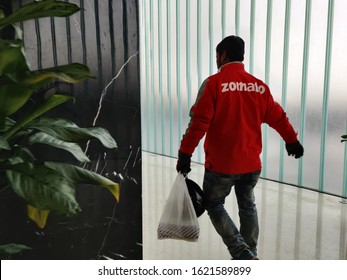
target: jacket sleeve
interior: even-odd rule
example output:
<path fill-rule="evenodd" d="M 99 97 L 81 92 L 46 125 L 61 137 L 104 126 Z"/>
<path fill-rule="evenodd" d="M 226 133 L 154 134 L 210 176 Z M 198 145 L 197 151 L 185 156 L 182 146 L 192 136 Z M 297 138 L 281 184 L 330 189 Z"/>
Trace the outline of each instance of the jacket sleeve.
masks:
<path fill-rule="evenodd" d="M 286 143 L 291 143 L 296 142 L 298 141 L 297 134 L 295 131 L 282 107 L 276 102 L 274 100 L 271 94 L 269 93 L 266 112 L 264 122 L 277 131 Z"/>
<path fill-rule="evenodd" d="M 190 111 L 190 122 L 183 136 L 180 147 L 180 151 L 189 155 L 191 155 L 207 131 L 213 118 L 215 105 L 214 104 L 214 91 L 211 87 L 211 84 L 207 78 L 201 86 L 199 90 L 197 98 L 195 103 L 192 107 Z"/>

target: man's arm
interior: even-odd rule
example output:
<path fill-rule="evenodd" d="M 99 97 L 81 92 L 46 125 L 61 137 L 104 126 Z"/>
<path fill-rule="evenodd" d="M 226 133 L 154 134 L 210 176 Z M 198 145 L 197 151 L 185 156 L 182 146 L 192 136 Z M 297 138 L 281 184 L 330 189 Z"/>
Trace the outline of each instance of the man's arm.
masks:
<path fill-rule="evenodd" d="M 274 101 L 272 96 L 270 93 L 269 96 L 267 110 L 264 122 L 277 131 L 286 143 L 286 149 L 289 156 L 294 156 L 295 158 L 299 158 L 304 154 L 304 150 L 297 137 L 297 133 L 296 133 L 287 116 L 283 109 L 278 103 Z"/>
<path fill-rule="evenodd" d="M 191 119 L 187 129 L 182 139 L 180 147 L 178 153 L 178 160 L 176 166 L 177 172 L 181 172 L 182 174 L 186 174 L 191 171 L 190 166 L 191 161 L 191 157 L 200 140 L 203 138 L 208 129 L 214 114 L 214 108 L 213 93 L 208 84 L 208 79 L 206 79 L 201 86 L 195 103 L 190 111 L 190 115 Z"/>

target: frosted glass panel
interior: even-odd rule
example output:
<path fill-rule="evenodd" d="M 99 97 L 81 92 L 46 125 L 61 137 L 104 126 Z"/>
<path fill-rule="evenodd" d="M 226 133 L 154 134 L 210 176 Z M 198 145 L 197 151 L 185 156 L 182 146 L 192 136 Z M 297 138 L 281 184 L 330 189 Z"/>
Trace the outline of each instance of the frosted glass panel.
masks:
<path fill-rule="evenodd" d="M 140 0 L 141 58 L 143 149 L 169 156 L 176 157 L 181 138 L 189 121 L 189 110 L 194 102 L 200 85 L 205 78 L 217 71 L 215 64 L 215 48 L 224 36 L 235 34 L 242 37 L 246 44 L 245 65 L 247 70 L 266 82 L 270 86 L 273 96 L 285 109 L 305 149 L 305 156 L 299 161 L 287 156 L 283 141 L 275 131 L 264 125 L 264 144 L 262 156 L 263 164 L 262 177 L 346 197 L 347 191 L 346 144 L 340 144 L 340 136 L 346 133 L 346 118 L 347 98 L 344 92 L 347 85 L 347 80 L 344 76 L 347 71 L 347 59 L 343 52 L 347 47 L 347 41 L 343 11 L 347 10 L 347 2 L 342 0 L 329 1 L 325 0 L 309 1 L 296 0 L 288 1 L 253 0 L 248 1 L 206 0 L 178 1 Z M 194 161 L 204 162 L 202 141 L 192 156 Z"/>

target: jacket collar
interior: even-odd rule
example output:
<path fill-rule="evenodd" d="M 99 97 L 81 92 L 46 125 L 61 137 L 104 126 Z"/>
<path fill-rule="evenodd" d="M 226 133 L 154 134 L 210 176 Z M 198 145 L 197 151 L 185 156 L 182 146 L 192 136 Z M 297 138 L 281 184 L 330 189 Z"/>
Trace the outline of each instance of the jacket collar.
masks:
<path fill-rule="evenodd" d="M 234 62 L 230 62 L 223 65 L 218 69 L 218 72 L 221 72 L 225 67 L 225 69 L 228 68 L 232 68 L 230 67 L 237 69 L 244 69 L 244 65 L 243 62 L 239 61 L 232 61 Z"/>

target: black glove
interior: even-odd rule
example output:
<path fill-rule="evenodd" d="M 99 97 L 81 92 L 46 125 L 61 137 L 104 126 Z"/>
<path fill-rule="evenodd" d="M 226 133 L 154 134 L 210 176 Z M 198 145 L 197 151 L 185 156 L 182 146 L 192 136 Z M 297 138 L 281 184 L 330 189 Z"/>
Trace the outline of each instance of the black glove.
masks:
<path fill-rule="evenodd" d="M 300 158 L 304 153 L 304 149 L 302 145 L 301 145 L 299 141 L 292 143 L 286 143 L 286 149 L 289 156 L 295 156 L 295 158 Z"/>
<path fill-rule="evenodd" d="M 180 151 L 178 153 L 178 159 L 176 167 L 177 172 L 179 172 L 183 174 L 188 174 L 191 170 L 190 166 L 191 164 L 191 155 L 186 154 Z"/>

